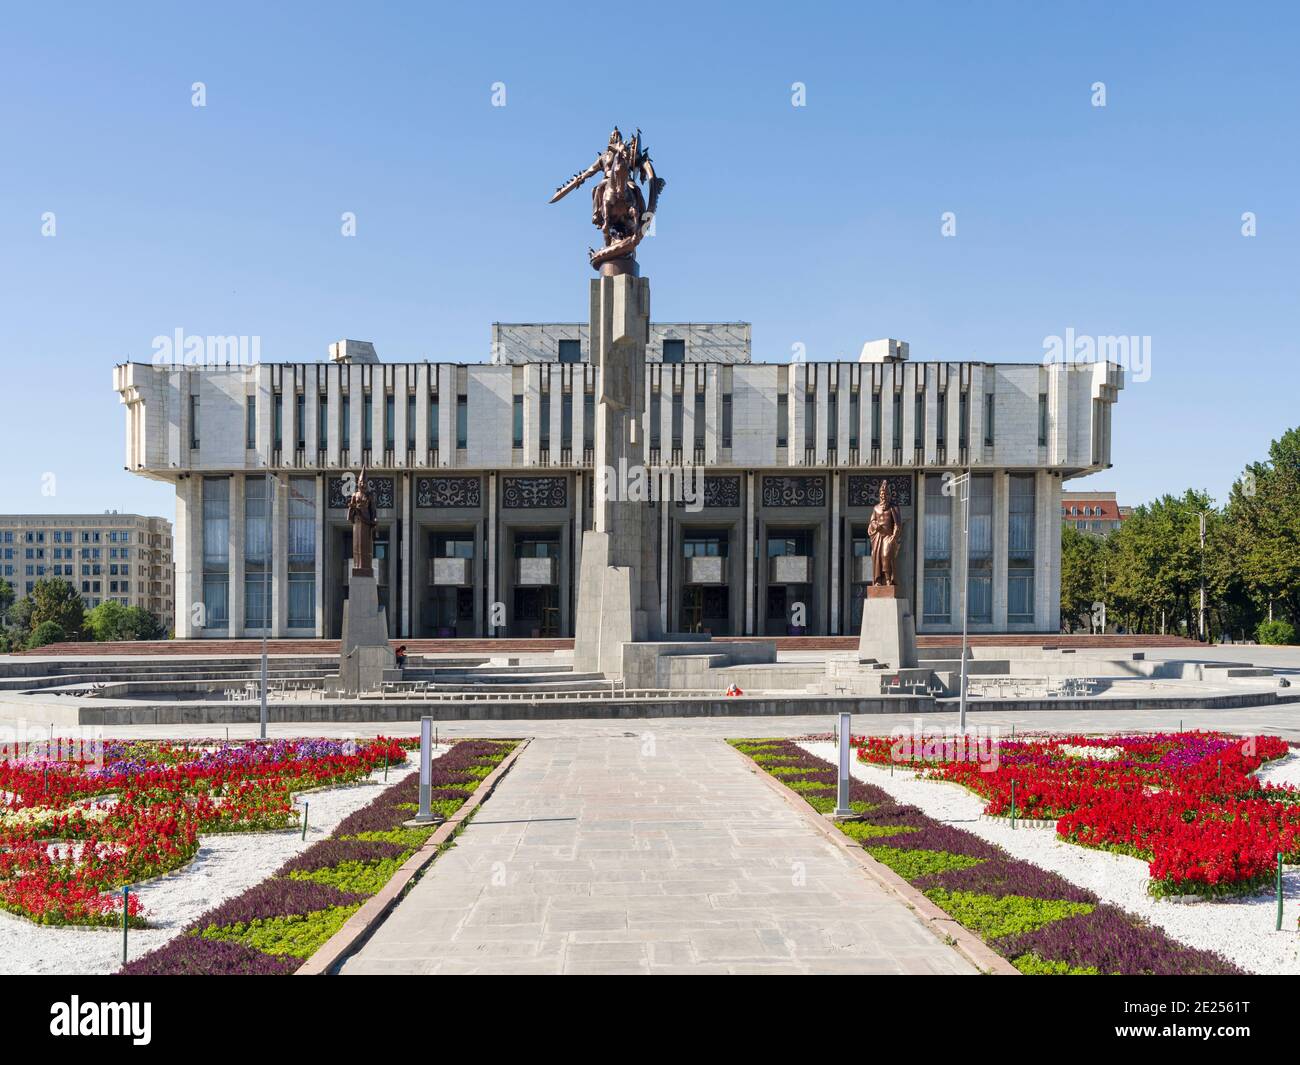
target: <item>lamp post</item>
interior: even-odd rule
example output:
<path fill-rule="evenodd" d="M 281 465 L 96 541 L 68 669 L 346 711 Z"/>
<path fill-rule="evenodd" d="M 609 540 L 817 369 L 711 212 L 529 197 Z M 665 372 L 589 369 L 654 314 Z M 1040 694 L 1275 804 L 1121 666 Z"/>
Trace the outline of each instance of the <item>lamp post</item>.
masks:
<path fill-rule="evenodd" d="M 1199 515 L 1199 545 L 1200 551 L 1199 576 L 1198 636 L 1203 643 L 1206 637 L 1205 628 L 1205 569 L 1204 564 L 1206 529 L 1206 513 L 1202 511 Z"/>
<path fill-rule="evenodd" d="M 969 468 L 965 473 L 954 478 L 951 483 L 959 491 L 959 499 L 963 505 L 962 524 L 963 546 L 962 586 L 961 591 L 962 617 L 962 636 L 959 693 L 959 734 L 965 735 L 966 727 L 968 675 L 967 665 L 968 649 L 969 533 L 969 515 L 971 474 Z"/>

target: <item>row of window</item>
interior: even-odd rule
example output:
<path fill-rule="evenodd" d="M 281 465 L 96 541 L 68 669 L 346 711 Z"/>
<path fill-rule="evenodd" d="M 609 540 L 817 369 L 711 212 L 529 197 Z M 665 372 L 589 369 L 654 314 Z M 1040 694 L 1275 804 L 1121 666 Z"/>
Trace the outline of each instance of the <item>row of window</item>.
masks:
<path fill-rule="evenodd" d="M 927 622 L 946 623 L 952 619 L 951 573 L 954 544 L 954 505 L 964 505 L 940 477 L 926 477 L 923 540 L 924 561 L 923 616 Z M 1034 617 L 1035 509 L 1035 479 L 1033 474 L 1015 474 L 1008 476 L 1007 610 L 1008 622 L 1032 622 Z M 974 474 L 969 482 L 968 571 L 967 609 L 972 622 L 992 622 L 993 518 L 993 474 Z"/>
<path fill-rule="evenodd" d="M 80 532 L 79 542 L 85 544 L 97 544 L 102 542 L 128 544 L 132 542 L 130 530 L 86 530 Z M 19 543 L 34 544 L 43 544 L 47 543 L 45 530 L 32 530 L 26 531 L 2 530 L 0 534 L 0 543 L 7 544 Z M 78 535 L 72 530 L 52 530 L 49 542 L 56 544 L 73 544 L 78 542 Z M 139 542 L 144 543 L 144 534 L 139 534 Z"/>
<path fill-rule="evenodd" d="M 288 480 L 288 609 L 286 622 L 289 628 L 313 628 L 315 624 L 315 562 L 317 549 L 315 527 L 315 479 L 294 477 Z M 265 478 L 250 478 L 245 481 L 244 544 L 244 626 L 258 629 L 270 626 L 270 598 L 271 524 L 273 483 Z M 219 629 L 229 626 L 229 587 L 230 479 L 222 477 L 203 479 L 203 598 L 205 627 Z"/>

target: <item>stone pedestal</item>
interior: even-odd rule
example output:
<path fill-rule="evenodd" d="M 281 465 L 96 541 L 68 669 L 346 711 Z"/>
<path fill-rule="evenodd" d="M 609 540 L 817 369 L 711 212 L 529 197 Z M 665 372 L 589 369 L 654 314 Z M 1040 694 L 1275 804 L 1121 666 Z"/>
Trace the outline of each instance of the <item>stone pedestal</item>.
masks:
<path fill-rule="evenodd" d="M 399 678 L 394 654 L 388 645 L 388 630 L 385 610 L 379 606 L 377 583 L 372 571 L 350 570 L 348 597 L 343 604 L 339 681 L 344 691 L 350 694 L 379 689 L 383 681 Z"/>
<path fill-rule="evenodd" d="M 914 619 L 907 599 L 898 597 L 896 587 L 871 584 L 864 599 L 859 644 L 859 659 L 870 659 L 897 670 L 916 666 L 916 644 Z"/>
<path fill-rule="evenodd" d="M 595 481 L 593 529 L 583 534 L 575 631 L 574 670 L 620 677 L 623 672 L 623 644 L 659 639 L 658 590 L 655 566 L 657 535 L 653 508 L 640 498 L 630 498 L 629 487 L 642 482 L 645 461 L 641 417 L 645 407 L 645 350 L 649 332 L 649 281 L 627 272 L 603 277 L 591 281 L 591 361 L 600 371 L 595 418 L 593 473 Z"/>

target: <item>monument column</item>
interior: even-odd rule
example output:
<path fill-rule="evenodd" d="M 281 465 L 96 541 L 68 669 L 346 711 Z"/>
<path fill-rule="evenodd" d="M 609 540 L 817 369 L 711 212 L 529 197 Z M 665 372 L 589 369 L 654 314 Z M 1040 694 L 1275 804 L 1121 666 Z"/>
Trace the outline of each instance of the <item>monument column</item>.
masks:
<path fill-rule="evenodd" d="M 629 499 L 629 483 L 645 483 L 644 443 L 640 415 L 644 409 L 645 351 L 649 333 L 649 280 L 636 276 L 634 265 L 608 264 L 615 269 L 591 281 L 591 361 L 600 369 L 596 407 L 593 528 L 583 538 L 578 615 L 575 628 L 574 669 L 622 675 L 622 644 L 659 638 L 658 592 L 654 561 L 653 510 L 638 497 Z"/>

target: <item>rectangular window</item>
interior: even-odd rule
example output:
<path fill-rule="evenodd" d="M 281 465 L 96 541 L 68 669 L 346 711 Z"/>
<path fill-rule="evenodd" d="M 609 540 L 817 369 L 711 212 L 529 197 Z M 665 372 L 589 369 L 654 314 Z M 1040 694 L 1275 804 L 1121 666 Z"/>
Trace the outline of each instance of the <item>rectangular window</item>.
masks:
<path fill-rule="evenodd" d="M 540 393 L 539 408 L 539 448 L 545 452 L 550 450 L 551 410 L 551 395 L 549 391 L 544 391 Z"/>
<path fill-rule="evenodd" d="M 880 391 L 873 391 L 871 405 L 871 447 L 878 450 L 882 445 L 882 400 Z"/>
<path fill-rule="evenodd" d="M 838 412 L 839 408 L 838 397 L 838 391 L 831 391 L 828 395 L 827 422 L 827 451 L 836 451 L 838 447 Z"/>
<path fill-rule="evenodd" d="M 1035 478 L 1033 474 L 1014 474 L 1009 477 L 1008 561 L 1008 622 L 1032 622 L 1034 618 L 1035 514 Z"/>
<path fill-rule="evenodd" d="M 328 397 L 322 394 L 318 399 L 317 432 L 317 449 L 324 452 L 328 447 Z"/>
<path fill-rule="evenodd" d="M 705 403 L 705 396 L 703 392 L 697 390 L 694 395 L 694 412 L 693 416 L 694 446 L 695 450 L 703 450 L 705 446 L 706 426 Z"/>
<path fill-rule="evenodd" d="M 301 393 L 295 393 L 295 446 L 297 450 L 305 450 L 305 395 Z"/>
<path fill-rule="evenodd" d="M 984 402 L 985 411 L 984 426 L 984 447 L 992 447 L 994 443 L 994 434 L 995 428 L 994 423 L 995 401 L 994 393 L 985 393 Z"/>
<path fill-rule="evenodd" d="M 581 344 L 579 340 L 573 339 L 559 339 L 558 344 L 558 358 L 561 363 L 577 363 L 581 361 Z"/>
<path fill-rule="evenodd" d="M 341 447 L 344 452 L 349 451 L 351 439 L 350 434 L 350 396 L 344 395 L 341 400 Z"/>
<path fill-rule="evenodd" d="M 1041 392 L 1038 397 L 1038 443 L 1039 447 L 1046 447 L 1048 440 L 1048 395 Z"/>
<path fill-rule="evenodd" d="M 571 392 L 564 392 L 561 399 L 561 449 L 571 449 L 572 445 L 573 413 L 573 401 Z"/>
<path fill-rule="evenodd" d="M 976 474 L 971 476 L 969 508 L 969 553 L 968 616 L 972 622 L 990 622 L 992 618 L 993 507 L 993 474 Z"/>
<path fill-rule="evenodd" d="M 190 449 L 198 449 L 200 445 L 199 438 L 199 414 L 200 402 L 198 396 L 191 394 L 189 398 L 189 413 Z"/>
<path fill-rule="evenodd" d="M 804 446 L 806 450 L 814 450 L 816 445 L 816 396 L 814 391 L 809 390 L 805 392 L 804 413 Z"/>
<path fill-rule="evenodd" d="M 852 391 L 850 395 L 849 418 L 849 446 L 851 450 L 857 450 L 860 446 L 860 391 Z"/>
<path fill-rule="evenodd" d="M 230 480 L 223 477 L 205 477 L 202 482 L 203 540 L 203 580 L 204 626 L 210 628 L 226 628 L 228 623 L 229 517 L 229 502 Z"/>
<path fill-rule="evenodd" d="M 256 396 L 247 396 L 246 401 L 246 450 L 256 450 L 257 442 Z"/>
<path fill-rule="evenodd" d="M 410 392 L 407 396 L 406 409 L 406 445 L 408 452 L 416 449 L 416 395 Z"/>
<path fill-rule="evenodd" d="M 362 440 L 363 451 L 370 451 L 373 446 L 373 394 L 364 392 L 363 399 Z"/>
<path fill-rule="evenodd" d="M 430 395 L 429 400 L 429 427 L 428 432 L 429 448 L 436 451 L 439 447 L 440 436 L 439 417 L 439 399 L 437 395 Z"/>
<path fill-rule="evenodd" d="M 938 448 L 946 448 L 947 398 L 947 390 L 937 393 L 936 432 L 936 442 Z"/>
<path fill-rule="evenodd" d="M 782 393 L 777 396 L 777 448 L 788 448 L 789 422 L 789 403 L 787 394 Z"/>
<path fill-rule="evenodd" d="M 465 449 L 468 445 L 468 402 L 467 395 L 457 395 L 456 408 L 456 444 L 458 449 Z"/>
<path fill-rule="evenodd" d="M 273 399 L 273 450 L 281 450 L 283 445 L 283 398 L 281 392 L 275 392 Z"/>
<path fill-rule="evenodd" d="M 663 343 L 662 362 L 667 363 L 683 363 L 685 359 L 685 339 L 665 339 Z"/>
<path fill-rule="evenodd" d="M 901 392 L 893 392 L 892 403 L 893 426 L 892 437 L 892 447 L 896 450 L 901 450 L 903 445 L 902 407 L 902 397 Z"/>
<path fill-rule="evenodd" d="M 583 440 L 584 449 L 594 449 L 595 425 L 595 398 L 594 393 L 584 393 Z"/>
<path fill-rule="evenodd" d="M 654 388 L 651 393 L 650 404 L 650 423 L 649 430 L 650 448 L 657 450 L 661 447 L 661 393 L 658 388 Z"/>
<path fill-rule="evenodd" d="M 721 398 L 722 404 L 722 447 L 729 450 L 732 446 L 733 430 L 733 397 L 731 393 L 724 393 Z"/>
<path fill-rule="evenodd" d="M 272 488 L 267 477 L 248 477 L 244 483 L 245 500 L 244 531 L 245 579 L 244 584 L 245 626 L 260 629 L 270 624 L 269 574 Z"/>
<path fill-rule="evenodd" d="M 944 492 L 944 478 L 930 475 L 925 477 L 923 614 L 926 621 L 943 624 L 951 623 L 952 496 Z"/>
<path fill-rule="evenodd" d="M 395 396 L 389 392 L 385 395 L 384 416 L 384 445 L 385 451 L 393 451 L 395 447 Z"/>
<path fill-rule="evenodd" d="M 524 444 L 524 396 L 514 394 L 512 402 L 512 447 L 518 449 L 522 448 Z"/>
<path fill-rule="evenodd" d="M 289 479 L 288 518 L 288 537 L 287 628 L 315 628 L 315 482 L 312 477 Z"/>
<path fill-rule="evenodd" d="M 680 450 L 683 445 L 683 398 L 680 392 L 674 391 L 672 396 L 671 419 L 671 441 L 673 450 Z"/>
<path fill-rule="evenodd" d="M 925 395 L 924 391 L 918 389 L 915 398 L 914 435 L 914 447 L 918 450 L 923 449 L 925 440 L 925 426 L 926 418 Z"/>
<path fill-rule="evenodd" d="M 969 443 L 969 392 L 962 390 L 959 396 L 959 447 L 963 449 L 967 448 Z"/>

